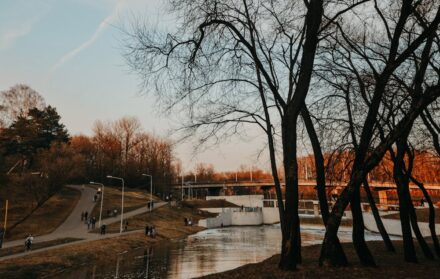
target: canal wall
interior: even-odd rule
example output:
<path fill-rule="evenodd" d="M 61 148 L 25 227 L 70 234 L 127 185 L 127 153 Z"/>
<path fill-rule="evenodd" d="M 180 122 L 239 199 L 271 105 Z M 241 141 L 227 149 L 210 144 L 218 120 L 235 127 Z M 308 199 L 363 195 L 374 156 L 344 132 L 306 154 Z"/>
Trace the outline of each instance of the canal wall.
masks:
<path fill-rule="evenodd" d="M 402 233 L 400 220 L 382 218 L 383 223 L 387 232 L 391 235 L 402 236 Z M 373 232 L 379 232 L 375 222 L 373 214 L 368 212 L 363 212 L 364 222 L 365 228 Z M 430 237 L 431 235 L 429 228 L 429 223 L 423 222 L 418 222 L 421 233 L 424 237 Z M 438 233 L 440 230 L 440 224 L 436 224 L 436 232 Z M 412 231 L 413 237 L 415 237 L 414 231 Z M 397 213 L 395 212 L 389 212 L 392 213 Z"/>
<path fill-rule="evenodd" d="M 200 208 L 203 210 L 214 213 L 218 213 L 218 216 L 201 220 L 198 223 L 198 225 L 207 228 L 214 228 L 226 226 L 255 226 L 264 224 L 263 212 L 262 208 L 249 208 L 245 207 L 243 208 Z"/>
<path fill-rule="evenodd" d="M 248 208 L 244 207 L 243 209 L 239 208 L 200 208 L 201 210 L 213 213 L 219 214 L 219 218 L 215 217 L 206 219 L 216 219 L 208 221 L 210 226 L 219 227 L 223 223 L 224 226 L 231 225 L 256 225 L 271 224 L 275 224 L 280 222 L 279 217 L 279 213 L 278 208 L 269 207 L 257 208 Z M 229 212 L 231 212 L 231 216 L 227 216 Z"/>
<path fill-rule="evenodd" d="M 263 202 L 264 196 L 262 195 L 239 195 L 235 196 L 206 196 L 206 200 L 219 200 L 219 199 L 228 201 L 229 202 L 235 204 L 239 206 L 250 207 L 263 207 Z"/>

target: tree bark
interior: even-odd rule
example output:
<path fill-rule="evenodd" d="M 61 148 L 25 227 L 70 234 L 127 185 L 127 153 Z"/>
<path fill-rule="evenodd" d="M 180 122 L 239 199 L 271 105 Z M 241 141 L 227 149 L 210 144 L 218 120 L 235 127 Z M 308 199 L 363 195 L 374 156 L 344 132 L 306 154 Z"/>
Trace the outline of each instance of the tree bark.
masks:
<path fill-rule="evenodd" d="M 287 109 L 284 121 L 282 123 L 283 158 L 284 162 L 285 180 L 286 187 L 285 188 L 285 209 L 284 230 L 282 230 L 282 240 L 281 255 L 279 264 L 279 268 L 285 270 L 296 270 L 298 264 L 301 263 L 301 255 L 300 222 L 298 212 L 298 181 L 297 158 L 297 146 L 296 142 L 297 138 L 296 123 L 296 119 Z"/>
<path fill-rule="evenodd" d="M 360 189 L 356 189 L 353 194 L 350 202 L 351 206 L 351 210 L 353 219 L 353 225 L 352 238 L 354 247 L 362 265 L 367 266 L 376 266 L 374 259 L 365 241 L 365 230 L 360 200 Z"/>
<path fill-rule="evenodd" d="M 321 145 L 318 138 L 309 113 L 305 105 L 301 112 L 302 117 L 312 146 L 315 160 L 316 176 L 316 182 L 317 184 L 316 189 L 321 211 L 321 214 L 324 226 L 326 227 L 329 215 L 329 210 L 325 188 L 326 188 L 325 171 L 324 157 L 322 153 Z M 348 261 L 338 238 L 337 237 L 336 244 L 336 248 L 335 252 L 338 256 L 343 262 L 348 263 Z"/>
<path fill-rule="evenodd" d="M 376 225 L 380 233 L 383 240 L 388 251 L 393 252 L 395 252 L 395 249 L 392 243 L 384 225 L 373 197 L 367 180 L 365 180 L 363 184 L 365 192 L 366 192 L 369 203 L 370 204 L 374 219 L 375 219 Z"/>
<path fill-rule="evenodd" d="M 423 253 L 427 259 L 434 259 L 434 256 L 428 245 L 425 240 L 421 232 L 417 222 L 417 218 L 415 209 L 412 203 L 411 197 L 409 191 L 409 187 L 407 195 L 409 198 L 408 205 L 409 203 L 409 209 L 410 219 L 411 225 L 415 235 L 420 247 L 421 247 Z"/>
<path fill-rule="evenodd" d="M 431 198 L 423 184 L 412 176 L 410 176 L 411 181 L 413 181 L 420 189 L 422 191 L 425 198 L 429 206 L 429 225 L 431 236 L 431 237 L 433 241 L 434 248 L 438 257 L 440 257 L 440 247 L 439 242 L 436 231 L 435 216 L 435 209 L 432 202 Z"/>
<path fill-rule="evenodd" d="M 405 261 L 417 263 L 417 258 L 412 236 L 409 214 L 409 198 L 408 196 L 409 190 L 405 189 L 409 187 L 408 183 L 407 178 L 403 172 L 404 166 L 404 152 L 402 151 L 404 143 L 401 141 L 406 140 L 406 136 L 405 139 L 399 139 L 397 142 L 397 156 L 392 155 L 394 162 L 393 173 L 397 188 L 397 192 L 399 200 L 399 212 L 400 216 L 402 233 L 404 250 L 404 257 Z M 393 154 L 393 150 L 391 148 L 389 153 Z"/>

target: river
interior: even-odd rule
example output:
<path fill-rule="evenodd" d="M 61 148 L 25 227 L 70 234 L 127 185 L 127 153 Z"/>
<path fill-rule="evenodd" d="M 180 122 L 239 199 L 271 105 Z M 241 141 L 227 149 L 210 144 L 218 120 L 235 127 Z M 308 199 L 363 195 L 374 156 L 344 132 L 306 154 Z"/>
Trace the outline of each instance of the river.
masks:
<path fill-rule="evenodd" d="M 279 225 L 248 227 L 231 227 L 206 230 L 179 240 L 164 242 L 149 248 L 139 248 L 116 256 L 113 262 L 96 262 L 73 271 L 67 271 L 57 277 L 67 279 L 90 278 L 96 279 L 107 278 L 169 278 L 173 279 L 182 278 L 191 278 L 232 269 L 246 264 L 259 262 L 275 254 L 279 253 L 281 236 Z M 321 243 L 324 232 L 322 227 L 314 226 L 302 227 L 302 242 L 304 246 Z M 340 241 L 345 242 L 351 241 L 351 230 L 347 228 L 341 228 L 339 233 Z M 381 240 L 380 235 L 366 232 L 366 240 Z"/>

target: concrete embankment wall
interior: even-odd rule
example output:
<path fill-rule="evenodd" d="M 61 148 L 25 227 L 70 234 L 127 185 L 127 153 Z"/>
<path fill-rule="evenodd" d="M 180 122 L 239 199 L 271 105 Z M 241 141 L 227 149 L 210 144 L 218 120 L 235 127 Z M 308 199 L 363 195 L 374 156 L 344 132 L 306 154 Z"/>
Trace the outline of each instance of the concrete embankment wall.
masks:
<path fill-rule="evenodd" d="M 214 213 L 220 214 L 216 217 L 204 219 L 199 221 L 198 225 L 204 227 L 209 228 L 213 228 L 225 226 L 236 226 L 259 225 L 263 225 L 263 213 L 261 208 L 246 208 L 242 209 L 234 208 L 200 208 L 203 210 Z"/>
<path fill-rule="evenodd" d="M 220 208 L 221 212 L 214 212 L 211 207 L 209 210 L 205 209 L 201 209 L 211 212 L 215 213 L 219 213 L 219 215 L 215 217 L 199 220 L 198 225 L 202 227 L 209 228 L 216 228 L 226 226 L 231 226 L 232 224 L 232 211 Z"/>
<path fill-rule="evenodd" d="M 402 233 L 400 220 L 392 219 L 387 219 L 382 216 L 382 220 L 385 227 L 385 228 L 390 235 L 401 236 L 402 236 Z M 373 214 L 368 212 L 364 212 L 363 214 L 365 227 L 369 230 L 375 232 L 379 232 L 376 225 Z M 429 224 L 425 222 L 418 222 L 419 227 L 421 232 L 424 237 L 426 237 L 430 236 Z M 437 235 L 440 230 L 440 224 L 436 224 L 436 229 Z M 413 233 L 413 237 L 415 237 L 414 231 Z"/>
<path fill-rule="evenodd" d="M 279 212 L 278 208 L 274 207 L 264 207 L 263 209 L 262 207 L 263 219 L 263 223 L 266 224 L 272 224 L 279 223 L 280 221 L 279 216 Z"/>
<path fill-rule="evenodd" d="M 201 208 L 201 210 L 219 214 L 217 217 L 200 220 L 198 224 L 203 227 L 209 228 L 213 228 L 225 226 L 238 226 L 255 225 L 272 224 L 279 223 L 279 213 L 277 208 L 211 208 Z"/>
<path fill-rule="evenodd" d="M 263 202 L 264 196 L 262 195 L 238 195 L 236 196 L 208 196 L 207 195 L 206 200 L 225 200 L 231 203 L 235 204 L 239 206 L 250 207 L 263 207 Z"/>

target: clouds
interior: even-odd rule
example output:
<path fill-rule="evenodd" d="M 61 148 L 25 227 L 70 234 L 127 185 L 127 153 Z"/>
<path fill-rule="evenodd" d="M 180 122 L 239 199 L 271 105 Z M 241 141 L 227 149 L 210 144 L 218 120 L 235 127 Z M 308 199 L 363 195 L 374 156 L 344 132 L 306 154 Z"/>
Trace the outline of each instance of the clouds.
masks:
<path fill-rule="evenodd" d="M 32 29 L 33 23 L 32 21 L 28 21 L 19 26 L 10 29 L 5 31 L 4 33 L 0 35 L 0 49 L 6 49 L 10 47 L 14 44 L 16 40 L 28 34 Z"/>
<path fill-rule="evenodd" d="M 18 40 L 24 37 L 32 32 L 35 26 L 52 9 L 53 0 L 36 0 L 34 1 L 20 0 L 10 1 L 2 4 L 2 8 L 0 10 L 0 50 L 8 49 L 14 46 Z"/>
<path fill-rule="evenodd" d="M 120 12 L 121 12 L 125 5 L 126 1 L 124 0 L 118 0 L 115 5 L 111 13 L 103 20 L 101 22 L 91 37 L 77 47 L 65 54 L 55 63 L 51 70 L 53 72 L 55 71 L 77 55 L 82 51 L 90 47 L 109 26 L 116 21 Z"/>

